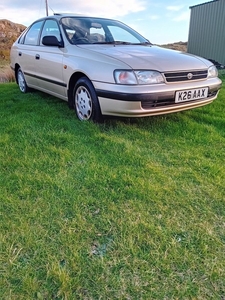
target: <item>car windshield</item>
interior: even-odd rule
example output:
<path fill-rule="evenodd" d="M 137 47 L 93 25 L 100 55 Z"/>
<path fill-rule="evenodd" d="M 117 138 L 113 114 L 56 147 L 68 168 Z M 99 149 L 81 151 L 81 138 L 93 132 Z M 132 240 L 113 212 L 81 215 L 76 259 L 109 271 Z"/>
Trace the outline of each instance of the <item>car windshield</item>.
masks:
<path fill-rule="evenodd" d="M 150 45 L 150 42 L 135 31 L 129 27 L 122 23 L 118 21 L 107 19 L 98 18 L 80 17 L 64 17 L 61 21 L 64 30 L 68 40 L 72 44 L 116 44 L 129 45 L 133 44 L 144 45 Z"/>

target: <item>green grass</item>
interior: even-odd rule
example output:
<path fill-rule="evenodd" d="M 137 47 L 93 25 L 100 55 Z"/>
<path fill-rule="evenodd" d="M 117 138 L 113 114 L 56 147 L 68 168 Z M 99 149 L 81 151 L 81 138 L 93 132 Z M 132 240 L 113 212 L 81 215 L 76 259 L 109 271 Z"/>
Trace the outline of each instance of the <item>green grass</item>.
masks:
<path fill-rule="evenodd" d="M 223 87 L 217 100 L 205 107 L 180 113 L 157 117 L 137 119 L 108 119 L 102 124 L 78 121 L 73 111 L 69 110 L 66 103 L 41 93 L 21 94 L 15 83 L 0 84 L 0 162 L 1 166 L 0 187 L 1 214 L 0 233 L 1 254 L 0 299 L 15 300 L 26 299 L 147 299 L 224 299 L 225 295 L 225 119 L 225 88 Z"/>

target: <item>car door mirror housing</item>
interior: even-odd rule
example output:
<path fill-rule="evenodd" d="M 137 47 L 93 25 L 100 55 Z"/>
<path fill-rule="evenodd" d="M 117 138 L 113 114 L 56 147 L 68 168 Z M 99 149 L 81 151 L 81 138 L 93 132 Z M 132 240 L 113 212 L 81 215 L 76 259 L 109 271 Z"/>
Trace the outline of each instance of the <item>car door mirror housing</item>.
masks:
<path fill-rule="evenodd" d="M 42 39 L 42 44 L 46 46 L 51 46 L 64 47 L 64 45 L 62 41 L 58 41 L 57 37 L 52 35 L 53 36 L 44 36 Z"/>

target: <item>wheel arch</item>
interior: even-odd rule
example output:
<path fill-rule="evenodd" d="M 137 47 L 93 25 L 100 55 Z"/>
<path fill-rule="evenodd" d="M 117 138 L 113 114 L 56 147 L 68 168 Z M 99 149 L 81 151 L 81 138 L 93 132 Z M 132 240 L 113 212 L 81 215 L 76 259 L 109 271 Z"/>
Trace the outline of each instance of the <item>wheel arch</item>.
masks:
<path fill-rule="evenodd" d="M 85 74 L 81 72 L 75 72 L 77 73 L 73 73 L 72 76 L 71 76 L 69 81 L 67 95 L 68 93 L 68 104 L 69 108 L 73 109 L 74 108 L 73 101 L 73 89 L 76 83 L 81 77 L 85 77 L 89 79 L 91 81 L 89 77 Z"/>

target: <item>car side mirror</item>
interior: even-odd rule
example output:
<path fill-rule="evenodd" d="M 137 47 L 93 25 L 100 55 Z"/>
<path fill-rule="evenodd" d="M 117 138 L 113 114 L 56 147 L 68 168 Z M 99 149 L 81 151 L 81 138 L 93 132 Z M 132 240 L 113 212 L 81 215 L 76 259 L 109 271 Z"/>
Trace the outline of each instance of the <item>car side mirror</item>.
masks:
<path fill-rule="evenodd" d="M 46 46 L 51 46 L 64 47 L 64 46 L 63 42 L 58 41 L 57 37 L 52 35 L 53 36 L 44 36 L 42 39 L 42 44 Z"/>

